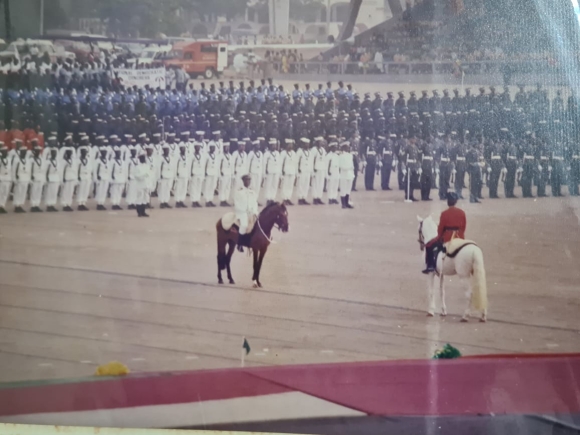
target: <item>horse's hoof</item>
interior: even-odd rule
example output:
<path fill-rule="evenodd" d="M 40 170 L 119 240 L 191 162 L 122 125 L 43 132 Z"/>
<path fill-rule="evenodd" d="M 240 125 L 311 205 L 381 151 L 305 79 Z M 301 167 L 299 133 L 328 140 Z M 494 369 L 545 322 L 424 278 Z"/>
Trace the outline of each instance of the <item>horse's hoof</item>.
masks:
<path fill-rule="evenodd" d="M 229 282 L 229 284 L 235 284 L 235 283 L 233 279 L 230 279 Z"/>
<path fill-rule="evenodd" d="M 443 312 L 439 315 L 442 317 L 446 317 L 447 315 L 447 313 L 445 312 Z"/>
<path fill-rule="evenodd" d="M 223 280 L 219 279 L 221 280 L 218 280 L 218 284 L 223 284 Z"/>
<path fill-rule="evenodd" d="M 464 317 L 462 317 L 460 321 L 460 322 L 465 323 L 469 322 L 468 321 L 468 319 Z"/>
<path fill-rule="evenodd" d="M 488 320 L 484 317 L 482 318 L 480 318 L 479 321 L 481 323 L 486 323 L 487 321 Z"/>
<path fill-rule="evenodd" d="M 251 287 L 255 288 L 258 288 L 258 284 L 257 281 L 253 281 L 253 286 Z"/>
<path fill-rule="evenodd" d="M 432 312 L 428 312 L 427 315 L 427 317 L 434 317 L 434 313 Z"/>
<path fill-rule="evenodd" d="M 258 287 L 258 288 L 262 288 L 262 284 L 259 282 L 257 283 Z"/>

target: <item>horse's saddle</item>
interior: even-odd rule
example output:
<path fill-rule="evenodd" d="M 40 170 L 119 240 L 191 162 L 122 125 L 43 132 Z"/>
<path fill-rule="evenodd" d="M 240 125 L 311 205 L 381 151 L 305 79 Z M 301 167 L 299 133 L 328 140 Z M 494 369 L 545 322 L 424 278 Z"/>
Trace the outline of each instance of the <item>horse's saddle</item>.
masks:
<path fill-rule="evenodd" d="M 240 224 L 239 220 L 234 212 L 228 212 L 222 217 L 221 221 L 222 227 L 225 231 L 228 231 L 235 225 L 238 229 Z M 256 220 L 256 216 L 250 216 L 248 222 L 248 226 L 245 234 L 250 234 L 254 227 Z"/>
<path fill-rule="evenodd" d="M 454 238 L 448 242 L 444 244 L 445 251 L 446 253 L 446 257 L 453 258 L 466 246 L 471 245 L 476 245 L 476 243 L 470 240 L 463 239 L 459 238 Z"/>

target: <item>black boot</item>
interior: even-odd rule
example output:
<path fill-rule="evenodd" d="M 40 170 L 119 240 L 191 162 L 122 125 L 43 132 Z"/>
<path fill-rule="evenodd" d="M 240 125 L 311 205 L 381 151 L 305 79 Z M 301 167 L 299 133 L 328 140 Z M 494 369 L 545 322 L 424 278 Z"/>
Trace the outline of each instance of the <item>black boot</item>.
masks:
<path fill-rule="evenodd" d="M 146 206 L 144 205 L 139 206 L 141 207 L 141 213 L 140 217 L 149 217 L 149 215 L 145 213 Z"/>
<path fill-rule="evenodd" d="M 350 204 L 349 200 L 350 196 L 351 195 L 346 195 L 345 200 L 345 204 L 346 208 L 351 209 L 355 208 Z"/>
<path fill-rule="evenodd" d="M 342 207 L 343 209 L 347 208 L 346 203 L 346 196 L 341 196 L 341 201 Z"/>

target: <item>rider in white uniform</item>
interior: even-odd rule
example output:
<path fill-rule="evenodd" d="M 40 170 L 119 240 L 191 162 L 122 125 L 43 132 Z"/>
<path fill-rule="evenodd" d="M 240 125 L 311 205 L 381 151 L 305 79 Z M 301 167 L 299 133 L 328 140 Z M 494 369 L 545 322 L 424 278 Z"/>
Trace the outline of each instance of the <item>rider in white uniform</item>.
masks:
<path fill-rule="evenodd" d="M 234 206 L 236 218 L 239 222 L 238 250 L 243 253 L 243 246 L 247 241 L 245 237 L 243 237 L 246 233 L 250 217 L 258 214 L 258 205 L 256 193 L 249 188 L 251 181 L 251 175 L 244 175 L 242 178 L 243 186 L 236 191 L 234 197 Z"/>

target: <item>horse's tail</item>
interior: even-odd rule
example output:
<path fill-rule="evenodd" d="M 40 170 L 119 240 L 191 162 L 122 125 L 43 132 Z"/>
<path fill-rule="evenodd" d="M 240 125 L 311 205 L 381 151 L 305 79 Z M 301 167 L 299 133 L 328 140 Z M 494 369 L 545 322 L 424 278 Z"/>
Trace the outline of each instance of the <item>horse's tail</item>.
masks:
<path fill-rule="evenodd" d="M 482 251 L 478 246 L 473 251 L 473 261 L 472 266 L 473 270 L 471 278 L 472 289 L 471 306 L 473 310 L 483 312 L 487 310 L 488 304 L 486 278 L 484 263 Z"/>

